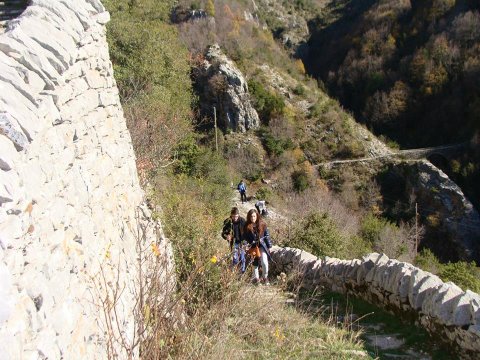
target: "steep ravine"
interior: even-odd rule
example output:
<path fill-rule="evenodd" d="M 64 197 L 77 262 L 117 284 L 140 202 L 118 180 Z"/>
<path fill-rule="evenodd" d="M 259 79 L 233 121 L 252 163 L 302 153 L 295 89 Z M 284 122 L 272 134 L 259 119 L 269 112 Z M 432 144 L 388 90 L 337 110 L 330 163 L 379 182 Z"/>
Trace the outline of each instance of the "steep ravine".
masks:
<path fill-rule="evenodd" d="M 425 225 L 426 233 L 421 247 L 431 248 L 442 261 L 474 260 L 480 263 L 480 219 L 478 210 L 467 196 L 475 196 L 471 189 L 468 179 L 461 183 L 469 185 L 462 190 L 447 174 L 453 173 L 449 161 L 464 157 L 472 150 L 467 146 L 462 153 L 450 156 L 435 155 L 428 157 L 435 160 L 435 167 L 426 157 L 417 163 L 385 160 L 381 162 L 389 169 L 386 177 L 383 169 L 372 169 L 371 173 L 377 171 L 376 181 L 380 182 L 389 177 L 394 180 L 386 182 L 381 188 L 386 211 L 384 215 L 394 220 L 397 215 L 387 211 L 397 202 L 408 208 L 409 197 L 414 196 L 418 206 L 422 210 L 419 214 L 419 222 Z M 338 70 L 347 55 L 349 47 L 353 48 L 353 37 L 362 35 L 360 31 L 369 25 L 360 23 L 362 19 L 376 9 L 382 7 L 375 0 L 358 3 L 343 1 L 337 3 L 329 1 L 322 4 L 318 18 L 310 19 L 309 30 L 301 32 L 301 39 L 296 40 L 297 44 L 302 44 L 301 56 L 308 74 L 327 83 L 328 70 Z M 300 9 L 282 7 L 279 3 L 262 2 L 263 11 L 275 17 L 276 21 L 282 24 L 283 34 L 295 29 L 290 18 L 303 16 Z M 355 98 L 355 91 L 346 87 L 341 89 L 343 93 Z M 431 227 L 432 217 L 437 217 L 441 220 Z M 353 110 L 346 101 L 340 99 L 347 109 Z M 403 221 L 410 221 L 414 218 L 410 214 L 410 218 L 402 218 Z M 386 7 L 391 6 L 395 2 L 387 2 Z M 352 163 L 350 167 L 355 169 L 356 164 Z M 405 160 L 410 160 L 409 156 L 405 154 Z M 399 171 L 395 170 L 395 166 L 400 166 Z M 402 3 L 399 8 L 407 6 Z M 381 142 L 375 136 L 375 141 Z M 278 40 L 283 41 L 281 35 Z M 415 11 L 419 10 L 412 5 Z"/>

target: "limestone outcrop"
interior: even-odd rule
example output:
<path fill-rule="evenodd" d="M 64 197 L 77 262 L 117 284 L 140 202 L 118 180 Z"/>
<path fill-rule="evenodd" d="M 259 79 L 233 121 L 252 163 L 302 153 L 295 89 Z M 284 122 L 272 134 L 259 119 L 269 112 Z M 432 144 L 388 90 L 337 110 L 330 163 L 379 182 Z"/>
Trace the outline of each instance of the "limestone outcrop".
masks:
<path fill-rule="evenodd" d="M 297 272 L 302 280 L 302 286 L 308 289 L 323 287 L 335 292 L 357 296 L 396 313 L 400 316 L 416 318 L 419 323 L 440 340 L 448 343 L 457 349 L 459 356 L 466 359 L 478 358 L 480 354 L 480 295 L 468 290 L 464 291 L 451 282 L 444 283 L 441 279 L 408 263 L 390 259 L 386 255 L 374 253 L 366 256 L 361 259 L 347 260 L 326 257 L 322 259 L 299 249 L 274 247 L 271 251 L 274 262 L 272 264 L 272 273 L 288 273 Z"/>
<path fill-rule="evenodd" d="M 171 246 L 163 236 L 160 225 L 151 219 L 149 210 L 143 203 L 144 195 L 138 181 L 133 150 L 120 103 L 105 35 L 105 25 L 110 18 L 99 0 L 31 0 L 29 6 L 20 17 L 10 22 L 5 33 L 0 36 L 0 359 L 95 359 L 119 356 L 124 359 L 136 353 L 138 317 L 136 309 L 140 285 L 139 270 L 145 271 L 150 262 L 138 260 L 145 258 L 164 262 L 165 274 L 172 265 Z M 159 281 L 165 281 L 165 289 L 173 283 L 166 274 Z"/>
<path fill-rule="evenodd" d="M 418 172 L 418 177 L 414 185 L 417 189 L 418 197 L 425 203 L 429 204 L 430 208 L 436 209 L 437 213 L 435 215 L 442 219 L 442 225 L 450 236 L 453 247 L 457 253 L 457 257 L 462 260 L 471 260 L 480 261 L 480 217 L 477 211 L 469 200 L 465 196 L 459 186 L 452 181 L 445 173 L 427 161 L 421 161 L 416 164 Z"/>
<path fill-rule="evenodd" d="M 205 115 L 211 118 L 213 117 L 213 106 L 216 106 L 218 125 L 225 129 L 243 132 L 247 130 L 256 128 L 260 125 L 259 117 L 251 102 L 247 83 L 242 73 L 235 65 L 221 50 L 218 44 L 209 47 L 206 53 L 204 62 L 194 70 L 194 75 L 196 87 L 200 94 L 202 111 Z"/>
<path fill-rule="evenodd" d="M 437 256 L 446 261 L 470 261 L 475 260 L 478 264 L 480 260 L 480 217 L 478 212 L 464 194 L 458 185 L 454 182 L 441 170 L 426 160 L 419 160 L 407 161 L 403 160 L 390 163 L 386 177 L 388 181 L 388 186 L 396 186 L 396 193 L 413 194 L 418 205 L 418 212 L 427 228 L 427 233 L 424 240 L 424 246 L 430 248 Z"/>

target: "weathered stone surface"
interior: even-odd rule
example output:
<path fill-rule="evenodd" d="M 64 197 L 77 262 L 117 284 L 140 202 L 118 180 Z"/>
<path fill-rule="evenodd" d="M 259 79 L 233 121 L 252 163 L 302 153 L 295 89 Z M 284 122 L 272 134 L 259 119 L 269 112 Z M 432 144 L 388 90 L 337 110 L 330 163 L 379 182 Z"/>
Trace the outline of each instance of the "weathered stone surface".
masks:
<path fill-rule="evenodd" d="M 7 83 L 14 87 L 21 95 L 29 100 L 34 107 L 36 105 L 36 101 L 34 97 L 33 97 L 31 93 L 32 91 L 24 81 L 17 71 L 13 67 L 3 66 L 0 75 L 0 81 Z"/>
<path fill-rule="evenodd" d="M 54 55 L 65 65 L 65 69 L 73 63 L 73 58 L 75 57 L 77 48 L 74 39 L 66 33 L 57 28 L 49 22 L 41 19 L 29 17 L 25 17 L 22 21 L 22 29 L 24 35 L 38 43 L 42 47 Z"/>
<path fill-rule="evenodd" d="M 0 51 L 13 58 L 31 70 L 35 71 L 44 79 L 50 80 L 57 85 L 60 80 L 60 75 L 55 67 L 62 69 L 61 67 L 53 56 L 48 56 L 47 52 L 42 50 L 38 45 L 32 45 L 34 49 L 30 49 L 26 46 L 31 45 L 31 41 L 26 45 L 10 37 L 2 36 L 4 37 L 0 37 Z M 50 60 L 56 65 L 54 67 L 50 61 Z M 39 53 L 35 52 L 39 50 Z"/>
<path fill-rule="evenodd" d="M 227 129 L 244 132 L 249 129 L 257 128 L 260 124 L 258 114 L 252 105 L 248 91 L 248 85 L 243 75 L 233 62 L 226 57 L 221 50 L 219 46 L 216 44 L 209 47 L 206 53 L 206 60 L 202 67 L 198 68 L 196 76 L 197 85 L 201 91 L 203 100 L 203 111 L 207 114 L 211 115 L 212 107 L 216 105 L 217 111 L 217 120 L 219 125 Z M 217 87 L 213 90 L 211 86 Z"/>
<path fill-rule="evenodd" d="M 19 156 L 12 142 L 5 136 L 0 136 L 0 170 L 6 171 L 10 170 L 15 167 L 14 162 L 19 160 Z"/>
<path fill-rule="evenodd" d="M 0 134 L 3 135 L 10 140 L 19 151 L 25 149 L 28 143 L 28 140 L 24 133 L 21 130 L 16 121 L 12 118 L 10 114 L 6 113 L 0 113 Z"/>
<path fill-rule="evenodd" d="M 303 273 L 303 286 L 314 288 L 320 284 L 332 291 L 351 294 L 360 297 L 377 305 L 395 309 L 399 312 L 416 313 L 419 321 L 427 330 L 434 332 L 442 339 L 457 347 L 460 358 L 470 359 L 472 353 L 480 354 L 480 332 L 479 328 L 480 312 L 480 295 L 467 290 L 466 293 L 453 283 L 445 283 L 436 276 L 417 268 L 410 264 L 390 259 L 383 254 L 372 253 L 366 256 L 361 260 L 348 261 L 327 257 L 323 260 L 311 261 L 303 261 L 304 266 L 300 268 Z M 275 269 L 287 272 L 300 269 L 292 265 L 297 263 L 301 257 L 309 259 L 300 249 L 275 247 L 274 251 Z"/>
<path fill-rule="evenodd" d="M 160 226 L 142 204 L 144 195 L 139 185 L 132 145 L 120 104 L 109 58 L 104 25 L 110 18 L 99 0 L 32 0 L 29 7 L 0 38 L 0 84 L 3 91 L 0 95 L 0 358 L 15 359 L 40 358 L 61 359 L 98 359 L 107 357 L 107 338 L 122 339 L 122 344 L 116 341 L 110 345 L 110 353 L 119 358 L 138 357 L 138 348 L 134 344 L 136 325 L 133 317 L 139 285 L 137 251 L 152 259 L 144 264 L 146 274 L 153 261 L 151 245 L 156 242 L 160 252 L 158 259 L 163 265 L 159 281 L 164 289 L 163 300 L 175 286 L 173 253 L 168 240 L 164 238 Z M 102 302 L 114 293 L 118 294 L 113 312 L 104 317 Z M 111 320 L 121 325 L 111 328 L 106 322 Z M 147 287 L 151 278 L 141 279 Z"/>
<path fill-rule="evenodd" d="M 427 197 L 431 207 L 435 209 L 442 218 L 442 225 L 449 234 L 452 242 L 453 242 L 452 249 L 455 249 L 457 257 L 464 260 L 473 260 L 480 261 L 480 216 L 471 203 L 465 196 L 459 186 L 449 179 L 447 175 L 428 161 L 417 163 L 418 179 L 416 186 L 421 197 Z M 439 189 L 435 192 L 430 191 L 432 188 Z"/>

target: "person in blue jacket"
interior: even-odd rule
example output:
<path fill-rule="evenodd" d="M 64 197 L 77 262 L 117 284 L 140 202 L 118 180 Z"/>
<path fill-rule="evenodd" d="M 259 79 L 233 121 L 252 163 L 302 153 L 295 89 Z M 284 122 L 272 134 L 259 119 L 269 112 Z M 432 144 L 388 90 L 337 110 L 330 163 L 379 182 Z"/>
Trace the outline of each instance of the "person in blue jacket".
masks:
<path fill-rule="evenodd" d="M 254 209 L 249 210 L 243 232 L 243 240 L 247 242 L 251 247 L 258 247 L 260 251 L 260 257 L 255 257 L 253 261 L 254 270 L 253 273 L 253 282 L 257 283 L 261 282 L 269 286 L 268 275 L 268 268 L 269 270 L 268 262 L 271 258 L 269 249 L 272 247 L 270 236 L 267 225 L 259 213 Z M 262 271 L 262 279 L 260 280 L 259 267 L 259 263 L 261 263 Z"/>
<path fill-rule="evenodd" d="M 239 191 L 242 203 L 247 202 L 246 189 L 246 185 L 243 178 L 237 186 L 237 190 Z"/>

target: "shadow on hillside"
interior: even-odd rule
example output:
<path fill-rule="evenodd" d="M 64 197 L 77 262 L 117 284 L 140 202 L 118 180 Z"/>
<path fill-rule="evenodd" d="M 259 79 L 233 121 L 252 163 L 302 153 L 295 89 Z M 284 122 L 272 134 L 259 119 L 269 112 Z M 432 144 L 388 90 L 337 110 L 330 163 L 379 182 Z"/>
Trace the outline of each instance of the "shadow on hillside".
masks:
<path fill-rule="evenodd" d="M 311 21 L 308 25 L 310 30 L 311 36 L 308 42 L 309 51 L 307 57 L 302 59 L 305 65 L 307 73 L 317 78 L 324 78 L 332 68 L 337 68 L 342 62 L 352 45 L 352 41 L 355 36 L 356 29 L 359 19 L 375 4 L 375 0 L 356 1 L 354 0 L 331 1 L 325 10 L 329 15 L 337 20 L 329 24 L 325 23 L 329 19 L 316 19 Z"/>

